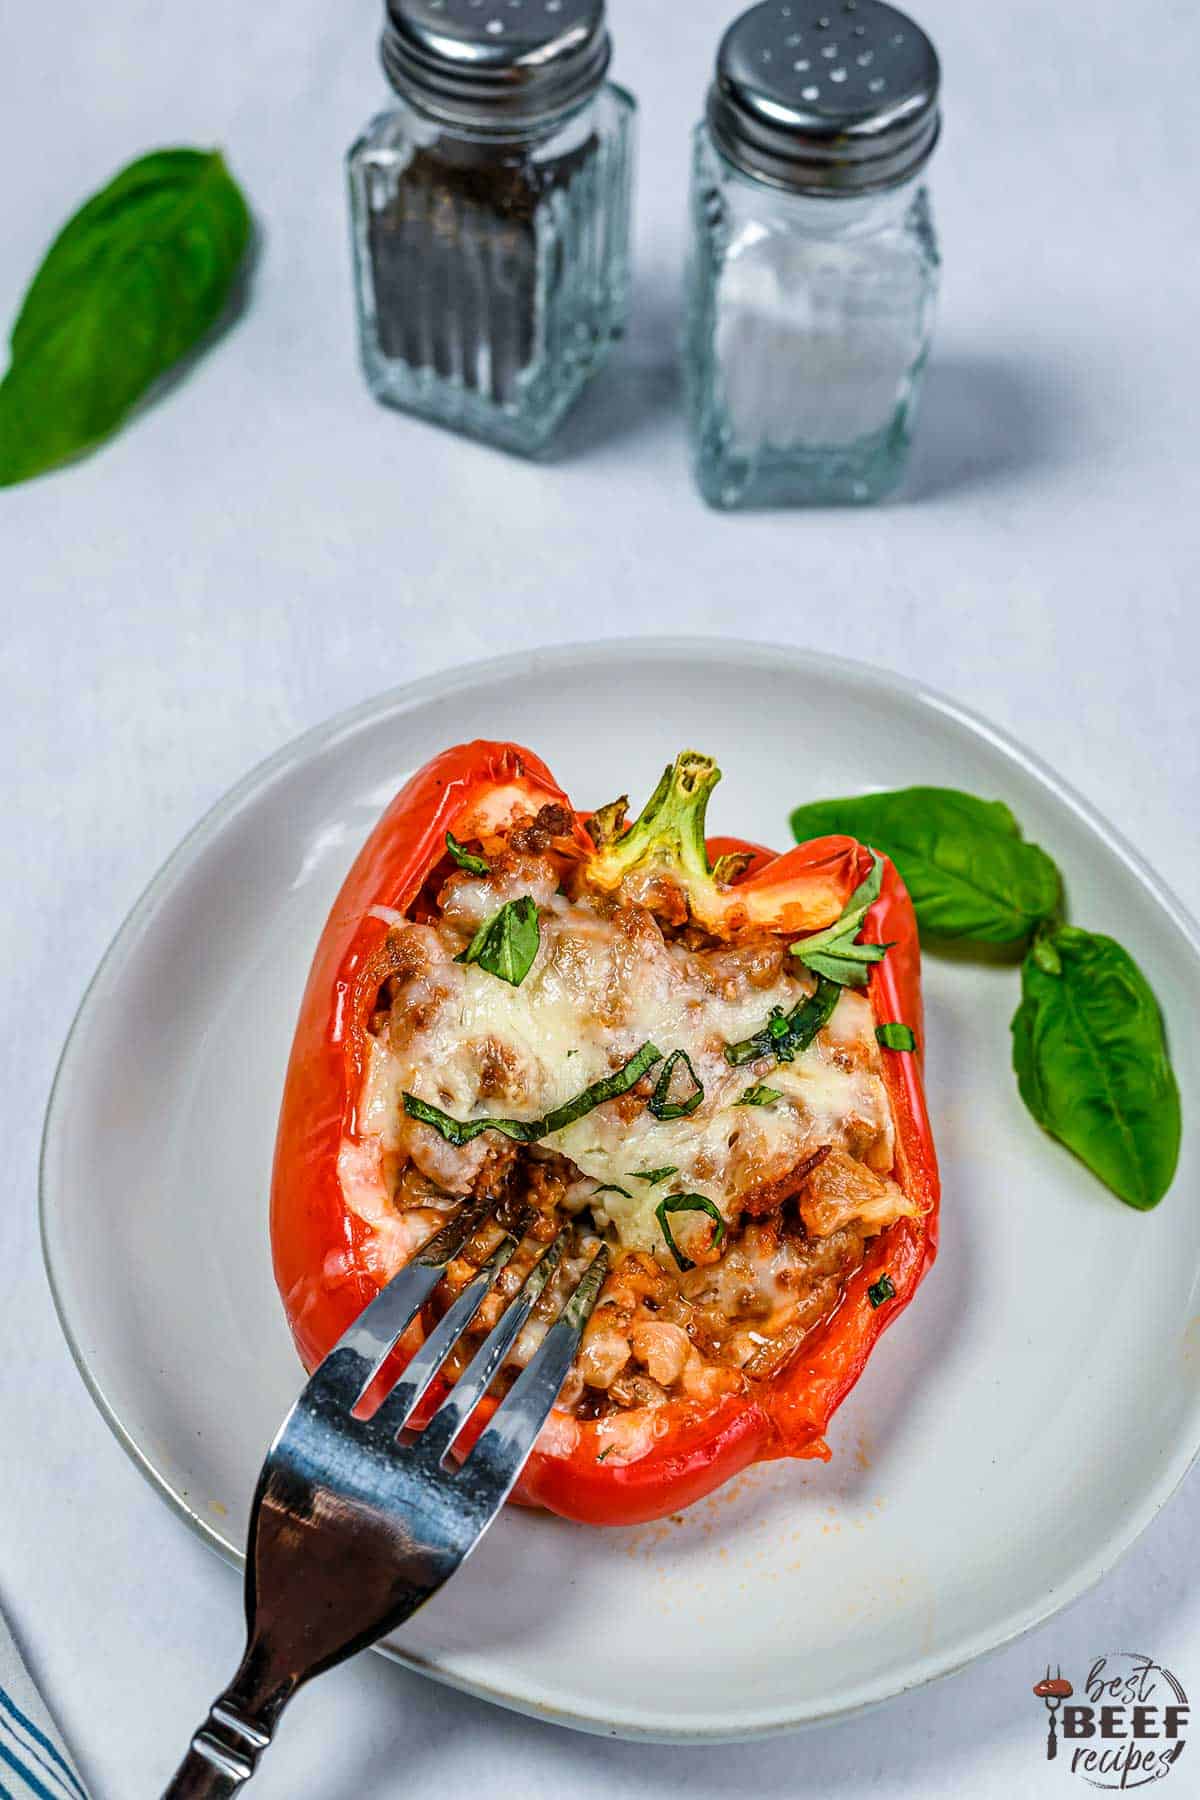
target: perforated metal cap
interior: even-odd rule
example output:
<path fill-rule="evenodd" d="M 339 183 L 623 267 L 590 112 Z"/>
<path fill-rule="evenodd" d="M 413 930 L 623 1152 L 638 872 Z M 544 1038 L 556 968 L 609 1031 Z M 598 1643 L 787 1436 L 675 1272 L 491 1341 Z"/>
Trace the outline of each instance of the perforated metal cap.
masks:
<path fill-rule="evenodd" d="M 524 129 L 565 113 L 586 100 L 603 82 L 612 51 L 605 23 L 604 0 L 386 0 L 387 19 L 380 49 L 387 78 L 400 94 L 436 118 L 478 130 Z"/>
<path fill-rule="evenodd" d="M 754 177 L 806 193 L 860 193 L 896 185 L 916 173 L 931 154 L 940 130 L 938 57 L 928 36 L 902 12 L 877 0 L 768 0 L 736 19 L 722 40 L 708 106 L 709 127 L 720 150 L 736 165 Z"/>

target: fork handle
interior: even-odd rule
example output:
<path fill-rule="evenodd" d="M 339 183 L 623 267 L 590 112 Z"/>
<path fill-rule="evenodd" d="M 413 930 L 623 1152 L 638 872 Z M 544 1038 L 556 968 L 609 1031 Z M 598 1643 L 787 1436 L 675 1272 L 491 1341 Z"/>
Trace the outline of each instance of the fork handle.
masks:
<path fill-rule="evenodd" d="M 215 1702 L 206 1720 L 194 1736 L 186 1756 L 162 1795 L 162 1800 L 230 1800 L 254 1774 L 260 1757 L 271 1741 L 271 1733 L 262 1721 L 252 1718 L 231 1700 L 228 1692 Z"/>

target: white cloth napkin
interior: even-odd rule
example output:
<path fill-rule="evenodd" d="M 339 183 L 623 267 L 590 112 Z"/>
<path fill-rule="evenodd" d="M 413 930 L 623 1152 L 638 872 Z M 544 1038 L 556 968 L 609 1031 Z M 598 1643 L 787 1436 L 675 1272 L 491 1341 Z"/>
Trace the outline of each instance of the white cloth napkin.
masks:
<path fill-rule="evenodd" d="M 87 1793 L 21 1657 L 4 1620 L 0 1614 L 0 1800 L 88 1800 Z"/>

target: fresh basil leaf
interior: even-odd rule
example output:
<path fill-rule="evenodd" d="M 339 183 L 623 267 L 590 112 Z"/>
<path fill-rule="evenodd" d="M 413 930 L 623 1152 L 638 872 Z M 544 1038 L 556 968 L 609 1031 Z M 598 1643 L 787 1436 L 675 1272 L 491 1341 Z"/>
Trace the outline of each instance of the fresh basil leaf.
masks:
<path fill-rule="evenodd" d="M 468 852 L 448 830 L 445 835 L 446 850 L 459 868 L 478 876 L 487 876 L 490 872 L 489 863 L 482 857 Z"/>
<path fill-rule="evenodd" d="M 11 364 L 0 386 L 0 486 L 21 482 L 57 466 L 111 435 L 155 382 L 199 344 L 224 312 L 250 239 L 250 217 L 245 200 L 219 153 L 171 148 L 152 153 L 128 165 L 70 219 L 48 251 L 27 292 L 11 335 Z"/>
<path fill-rule="evenodd" d="M 869 965 L 881 962 L 889 946 L 878 944 L 863 944 L 855 941 L 868 911 L 881 893 L 883 866 L 881 858 L 873 853 L 871 872 L 851 895 L 837 921 L 830 926 L 790 945 L 789 952 L 818 974 L 841 985 L 859 988 L 866 986 L 869 978 Z"/>
<path fill-rule="evenodd" d="M 877 1281 L 869 1286 L 867 1291 L 870 1304 L 872 1309 L 876 1309 L 886 1301 L 895 1297 L 896 1290 L 889 1274 L 885 1272 Z"/>
<path fill-rule="evenodd" d="M 695 1263 L 679 1249 L 667 1220 L 668 1215 L 683 1212 L 704 1212 L 714 1221 L 715 1228 L 711 1242 L 714 1246 L 719 1245 L 725 1235 L 725 1222 L 715 1203 L 711 1199 L 697 1193 L 683 1193 L 669 1196 L 660 1201 L 655 1210 L 664 1239 L 679 1269 L 685 1272 L 695 1267 Z"/>
<path fill-rule="evenodd" d="M 648 1109 L 657 1120 L 664 1122 L 689 1116 L 697 1110 L 704 1098 L 704 1088 L 696 1074 L 688 1053 L 678 1048 L 668 1057 L 658 1078 L 652 1095 L 648 1102 Z M 694 1088 L 683 1101 L 670 1101 L 669 1096 L 673 1073 L 681 1061 Z"/>
<path fill-rule="evenodd" d="M 632 1172 L 632 1178 L 646 1183 L 650 1185 L 656 1185 L 670 1176 L 678 1172 L 677 1166 L 669 1165 L 659 1168 Z"/>
<path fill-rule="evenodd" d="M 529 895 L 508 902 L 476 932 L 467 949 L 454 960 L 460 963 L 475 963 L 508 984 L 519 987 L 529 972 L 537 955 L 540 941 L 540 928 L 536 902 Z"/>
<path fill-rule="evenodd" d="M 787 1014 L 776 1008 L 763 1028 L 748 1039 L 725 1046 L 724 1057 L 731 1066 L 739 1066 L 767 1055 L 779 1062 L 789 1062 L 809 1047 L 832 1015 L 842 991 L 840 984 L 819 974 L 815 991 Z"/>
<path fill-rule="evenodd" d="M 916 1037 L 911 1027 L 902 1022 L 890 1021 L 877 1026 L 875 1030 L 876 1039 L 882 1047 L 901 1052 L 914 1052 L 917 1047 Z"/>
<path fill-rule="evenodd" d="M 650 1042 L 646 1042 L 625 1065 L 611 1075 L 592 1084 L 575 1098 L 549 1113 L 542 1123 L 545 1135 L 563 1129 L 607 1101 L 619 1097 L 632 1089 L 655 1064 L 662 1060 L 662 1053 Z"/>
<path fill-rule="evenodd" d="M 520 1143 L 533 1143 L 542 1133 L 543 1121 L 537 1120 L 529 1122 L 490 1117 L 468 1121 L 458 1121 L 442 1110 L 406 1091 L 402 1096 L 407 1116 L 435 1128 L 452 1146 L 461 1147 L 486 1131 L 496 1131 Z"/>
<path fill-rule="evenodd" d="M 1142 1211 L 1155 1207 L 1169 1189 L 1177 1165 L 1181 1134 L 1180 1094 L 1168 1055 L 1161 1013 L 1152 990 L 1132 957 L 1114 939 L 1065 925 L 1042 932 L 1022 965 L 1022 999 L 1013 1020 L 1013 1062 L 1022 1099 L 1038 1123 L 1067 1146 L 1126 1203 Z"/>
<path fill-rule="evenodd" d="M 614 1192 L 629 1200 L 633 1198 L 628 1190 L 614 1183 L 600 1183 L 593 1189 L 591 1199 L 602 1193 L 609 1192 Z"/>
<path fill-rule="evenodd" d="M 769 1105 L 783 1098 L 781 1092 L 763 1084 L 755 1084 L 746 1089 L 736 1104 L 740 1106 L 764 1106 Z"/>
<path fill-rule="evenodd" d="M 790 817 L 797 841 L 843 832 L 875 847 L 893 860 L 911 895 L 922 932 L 945 938 L 963 938 L 996 945 L 1023 945 L 1037 925 L 1058 915 L 1062 883 L 1055 863 L 1041 848 L 1024 840 L 1009 807 L 948 788 L 918 787 L 820 802 L 798 807 Z"/>

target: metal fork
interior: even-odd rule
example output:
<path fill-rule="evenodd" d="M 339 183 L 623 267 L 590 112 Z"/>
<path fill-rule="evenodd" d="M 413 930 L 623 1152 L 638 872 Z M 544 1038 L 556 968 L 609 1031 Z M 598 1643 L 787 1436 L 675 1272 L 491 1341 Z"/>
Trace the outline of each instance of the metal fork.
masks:
<path fill-rule="evenodd" d="M 354 1415 L 393 1349 L 460 1250 L 492 1213 L 486 1202 L 466 1207 L 370 1304 L 318 1368 L 292 1408 L 266 1457 L 252 1506 L 246 1565 L 247 1644 L 241 1666 L 195 1736 L 162 1800 L 226 1800 L 250 1780 L 288 1702 L 303 1683 L 369 1645 L 406 1620 L 459 1568 L 507 1499 L 568 1372 L 607 1269 L 607 1251 L 599 1250 L 537 1350 L 461 1464 L 448 1460 L 456 1439 L 503 1363 L 562 1259 L 566 1230 L 547 1249 L 424 1429 L 398 1439 L 519 1243 L 519 1229 L 501 1225 L 503 1239 L 414 1355 L 381 1406 L 366 1420 Z"/>

